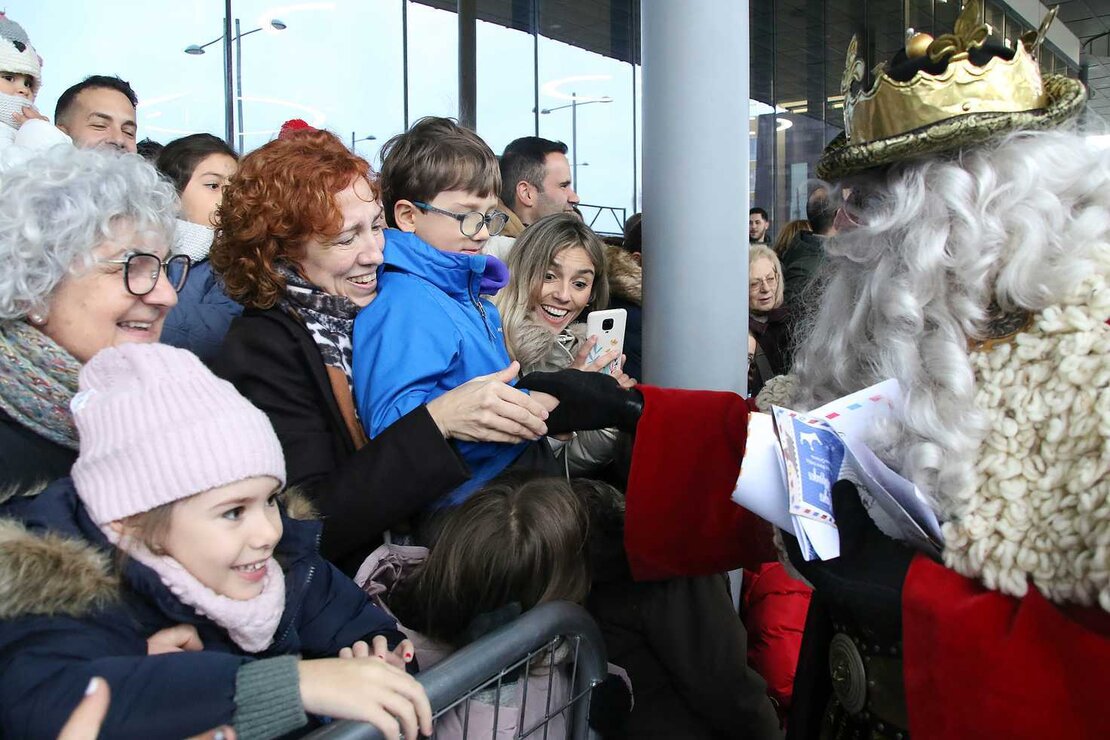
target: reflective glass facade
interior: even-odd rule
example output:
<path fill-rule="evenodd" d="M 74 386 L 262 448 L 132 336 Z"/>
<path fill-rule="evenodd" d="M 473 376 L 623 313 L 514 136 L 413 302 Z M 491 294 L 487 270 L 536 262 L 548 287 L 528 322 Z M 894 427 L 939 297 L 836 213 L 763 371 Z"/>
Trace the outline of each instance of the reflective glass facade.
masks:
<path fill-rule="evenodd" d="M 380 145 L 422 115 L 446 115 L 470 122 L 498 153 L 515 137 L 534 134 L 567 142 L 575 179 L 587 219 L 603 232 L 618 232 L 625 216 L 639 209 L 641 186 L 641 83 L 639 39 L 640 0 L 334 0 L 276 3 L 271 0 L 231 0 L 231 18 L 239 23 L 240 43 L 232 46 L 233 95 L 243 110 L 232 135 L 237 148 L 247 152 L 271 139 L 282 122 L 295 116 L 337 132 L 377 166 Z M 750 202 L 770 210 L 774 227 L 804 215 L 804 190 L 822 147 L 843 127 L 840 83 L 848 41 L 857 33 L 868 69 L 900 48 L 907 27 L 930 32 L 950 30 L 958 12 L 959 0 L 750 0 Z M 120 0 L 91 8 L 77 0 L 13 0 L 7 13 L 24 25 L 44 61 L 40 108 L 52 117 L 55 100 L 65 88 L 89 74 L 117 74 L 131 82 L 140 97 L 139 134 L 164 143 L 187 133 L 206 131 L 224 137 L 223 0 Z M 1028 27 L 1003 3 L 987 1 L 983 15 L 997 37 L 1012 44 Z M 1040 60 L 1046 71 L 1077 73 L 1050 47 Z M 205 45 L 203 54 L 185 54 L 189 45 Z"/>

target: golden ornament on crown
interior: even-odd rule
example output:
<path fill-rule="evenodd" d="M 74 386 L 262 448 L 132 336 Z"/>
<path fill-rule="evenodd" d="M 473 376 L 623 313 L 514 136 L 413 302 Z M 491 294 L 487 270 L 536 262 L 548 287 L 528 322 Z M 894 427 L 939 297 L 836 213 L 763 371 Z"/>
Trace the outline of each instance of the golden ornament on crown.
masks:
<path fill-rule="evenodd" d="M 849 142 L 857 143 L 884 139 L 954 117 L 974 113 L 1004 113 L 1044 109 L 1048 102 L 1035 56 L 1058 10 L 1050 10 L 1037 32 L 1024 33 L 1010 61 L 997 55 L 981 68 L 970 61 L 969 52 L 984 45 L 990 31 L 989 26 L 979 23 L 981 4 L 978 0 L 969 0 L 955 23 L 954 32 L 934 39 L 924 32 L 911 35 L 906 44 L 906 54 L 911 59 L 927 56 L 936 64 L 947 58 L 945 70 L 936 76 L 919 70 L 910 81 L 899 82 L 880 70 L 871 89 L 853 94 L 851 85 L 863 80 L 863 63 L 856 57 L 858 43 L 854 37 L 848 49 L 847 70 L 842 81 L 842 92 L 845 97 L 845 128 Z"/>

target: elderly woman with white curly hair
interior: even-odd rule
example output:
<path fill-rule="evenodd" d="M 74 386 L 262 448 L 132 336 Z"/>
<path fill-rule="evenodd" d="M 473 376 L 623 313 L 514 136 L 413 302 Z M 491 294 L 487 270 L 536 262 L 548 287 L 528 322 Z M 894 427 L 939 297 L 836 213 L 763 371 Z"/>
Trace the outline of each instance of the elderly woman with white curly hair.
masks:
<path fill-rule="evenodd" d="M 22 486 L 67 475 L 77 453 L 77 438 L 69 407 L 81 365 L 103 348 L 129 342 L 158 342 L 166 314 L 175 304 L 188 273 L 189 257 L 170 254 L 177 200 L 173 191 L 142 158 L 59 146 L 6 173 L 0 185 L 0 323 L 0 487 Z"/>

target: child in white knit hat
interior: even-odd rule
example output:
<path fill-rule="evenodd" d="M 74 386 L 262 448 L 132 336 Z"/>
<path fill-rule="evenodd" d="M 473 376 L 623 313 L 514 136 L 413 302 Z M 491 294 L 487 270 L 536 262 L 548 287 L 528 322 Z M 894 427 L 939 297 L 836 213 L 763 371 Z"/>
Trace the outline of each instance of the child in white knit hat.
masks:
<path fill-rule="evenodd" d="M 286 478 L 283 451 L 267 417 L 187 351 L 161 344 L 129 344 L 103 350 L 82 367 L 72 409 L 81 444 L 73 472 L 36 495 L 15 496 L 0 507 L 0 707 L 0 737 L 52 737 L 95 679 L 107 681 L 112 695 L 102 737 L 183 737 L 230 723 L 240 738 L 275 738 L 302 728 L 316 715 L 372 722 L 395 736 L 399 726 L 408 738 L 431 731 L 431 711 L 424 690 L 404 669 L 416 652 L 394 622 L 351 581 L 318 554 L 321 523 L 294 519 L 277 499 Z M 190 638 L 168 639 L 167 632 L 188 633 Z"/>
<path fill-rule="evenodd" d="M 23 28 L 0 12 L 0 168 L 23 162 L 31 153 L 59 144 L 72 142 L 68 136 L 53 125 L 33 105 L 41 85 L 41 72 L 42 60 L 35 50 Z"/>

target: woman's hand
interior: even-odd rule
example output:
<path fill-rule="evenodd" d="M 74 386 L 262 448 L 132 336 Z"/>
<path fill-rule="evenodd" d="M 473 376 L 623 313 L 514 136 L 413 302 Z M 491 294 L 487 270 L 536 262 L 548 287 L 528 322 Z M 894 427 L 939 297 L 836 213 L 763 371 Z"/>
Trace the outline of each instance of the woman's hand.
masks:
<path fill-rule="evenodd" d="M 148 655 L 154 655 L 166 653 L 188 651 L 198 651 L 203 650 L 203 645 L 195 626 L 187 624 L 180 624 L 158 631 L 148 638 Z"/>
<path fill-rule="evenodd" d="M 350 647 L 341 649 L 338 656 L 343 659 L 374 657 L 383 660 L 387 663 L 403 670 L 414 658 L 415 650 L 413 643 L 407 639 L 402 640 L 393 651 L 389 651 L 386 636 L 378 635 L 373 638 L 372 646 L 364 641 L 357 641 Z"/>
<path fill-rule="evenodd" d="M 402 731 L 405 738 L 416 738 L 419 734 L 432 735 L 432 711 L 423 687 L 403 670 L 374 657 L 351 657 L 330 659 L 302 660 L 299 665 L 301 699 L 307 713 L 371 723 L 378 727 L 389 740 L 399 740 Z"/>
<path fill-rule="evenodd" d="M 584 343 L 569 368 L 589 372 L 600 372 L 614 360 L 618 358 L 617 351 L 611 350 L 603 353 L 592 362 L 587 362 L 588 357 L 598 340 L 597 336 L 592 336 Z M 621 388 L 629 389 L 637 385 L 638 381 L 622 371 L 614 376 Z M 619 355 L 620 361 L 619 365 L 622 369 L 626 361 L 626 355 Z"/>
<path fill-rule="evenodd" d="M 600 371 L 613 361 L 619 357 L 615 350 L 611 350 L 604 352 L 591 362 L 587 362 L 590 353 L 596 345 L 598 340 L 597 335 L 589 337 L 583 344 L 569 368 L 589 372 L 596 372 Z"/>
<path fill-rule="evenodd" d="M 541 402 L 507 384 L 519 374 L 519 363 L 513 362 L 505 369 L 496 373 L 475 378 L 429 402 L 426 407 L 445 437 L 465 441 L 514 443 L 535 440 L 547 434 L 546 420 L 549 412 Z"/>

